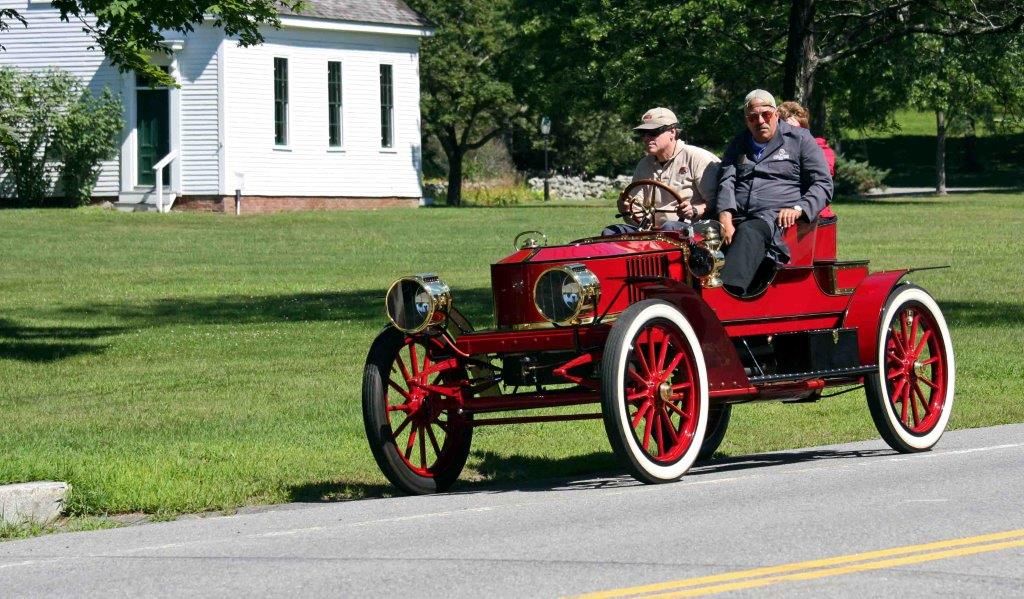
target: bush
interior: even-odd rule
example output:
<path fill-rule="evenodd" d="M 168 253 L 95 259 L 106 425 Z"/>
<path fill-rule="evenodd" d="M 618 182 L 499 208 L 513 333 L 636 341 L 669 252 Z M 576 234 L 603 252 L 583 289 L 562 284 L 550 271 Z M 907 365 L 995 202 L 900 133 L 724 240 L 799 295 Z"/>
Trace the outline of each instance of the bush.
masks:
<path fill-rule="evenodd" d="M 543 192 L 539 193 L 520 183 L 507 184 L 503 184 L 471 186 L 463 188 L 462 202 L 464 206 L 484 207 L 499 206 L 509 206 L 527 203 L 543 201 Z"/>
<path fill-rule="evenodd" d="M 121 103 L 108 89 L 98 98 L 92 95 L 76 77 L 64 71 L 52 70 L 41 73 L 23 72 L 8 68 L 0 68 L 0 167 L 5 177 L 0 196 L 13 198 L 16 205 L 42 205 L 52 193 L 56 179 L 63 180 L 65 194 L 78 205 L 89 199 L 99 171 L 99 162 L 116 156 L 117 140 L 121 127 Z"/>
<path fill-rule="evenodd" d="M 890 169 L 883 169 L 871 166 L 868 162 L 862 162 L 837 156 L 836 161 L 836 172 L 834 180 L 836 195 L 856 195 L 865 193 L 875 188 L 883 187 L 884 178 L 890 173 Z"/>
<path fill-rule="evenodd" d="M 26 74 L 7 67 L 0 69 L 0 166 L 6 175 L 3 196 L 13 196 L 17 203 L 23 205 L 39 205 L 53 189 L 53 175 L 57 168 L 47 162 L 59 115 L 72 86 L 73 78 L 69 74 L 51 70 L 41 75 Z"/>
<path fill-rule="evenodd" d="M 61 178 L 66 198 L 75 205 L 83 205 L 89 202 L 100 171 L 100 163 L 116 156 L 118 137 L 122 128 L 121 111 L 121 102 L 109 89 L 105 89 L 98 98 L 85 90 L 58 123 L 54 144 L 55 155 L 64 163 Z"/>

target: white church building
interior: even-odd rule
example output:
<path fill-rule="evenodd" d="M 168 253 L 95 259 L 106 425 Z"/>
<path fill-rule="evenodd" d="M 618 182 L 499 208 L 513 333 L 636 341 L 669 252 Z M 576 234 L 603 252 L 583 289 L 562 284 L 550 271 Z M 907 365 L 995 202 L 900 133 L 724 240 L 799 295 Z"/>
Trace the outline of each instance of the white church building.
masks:
<path fill-rule="evenodd" d="M 76 22 L 60 22 L 58 11 L 40 0 L 0 1 L 0 8 L 16 8 L 27 20 L 28 28 L 16 22 L 3 35 L 0 65 L 39 71 L 56 66 L 77 75 L 96 93 L 107 87 L 120 94 L 124 109 L 124 127 L 118 157 L 105 163 L 93 194 L 126 208 L 201 209 L 234 212 L 236 190 L 240 192 L 242 213 L 300 209 L 366 208 L 393 205 L 417 206 L 422 196 L 418 58 L 420 38 L 432 34 L 429 23 L 399 0 L 306 0 L 302 14 L 282 13 L 280 29 L 267 28 L 263 45 L 244 48 L 212 26 L 199 26 L 189 35 L 165 34 L 171 53 L 154 59 L 181 85 L 177 88 L 157 87 L 133 73 L 118 72 Z"/>

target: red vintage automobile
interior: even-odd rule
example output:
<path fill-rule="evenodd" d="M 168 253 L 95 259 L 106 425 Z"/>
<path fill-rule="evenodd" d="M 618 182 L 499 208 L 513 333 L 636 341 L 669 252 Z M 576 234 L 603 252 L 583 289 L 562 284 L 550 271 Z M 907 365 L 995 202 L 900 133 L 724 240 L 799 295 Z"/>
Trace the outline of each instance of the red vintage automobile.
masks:
<path fill-rule="evenodd" d="M 902 280 L 913 268 L 870 273 L 867 262 L 836 259 L 837 219 L 827 211 L 815 221 L 788 228 L 785 236 L 792 261 L 780 267 L 765 263 L 757 292 L 739 298 L 722 287 L 717 275 L 724 261 L 716 222 L 699 222 L 682 231 L 643 230 L 618 236 L 585 238 L 563 245 L 547 246 L 531 231 L 516 237 L 515 252 L 491 266 L 496 328 L 476 331 L 456 308 L 449 287 L 435 274 L 402 277 L 391 286 L 385 299 L 390 322 L 372 343 L 365 365 L 362 396 L 365 429 L 374 458 L 387 478 L 402 491 L 418 495 L 446 490 L 456 481 L 468 457 L 475 427 L 602 417 L 613 450 L 634 477 L 649 484 L 678 480 L 699 459 L 709 458 L 724 439 L 733 404 L 760 400 L 817 401 L 829 386 L 863 384 L 871 417 L 882 438 L 897 452 L 930 450 L 944 433 L 953 405 L 955 371 L 950 332 L 938 305 L 924 289 Z M 642 199 L 631 206 L 647 222 L 653 222 L 653 207 Z M 653 181 L 637 181 L 622 191 L 625 199 L 643 185 L 671 190 Z M 530 410 L 599 404 L 594 414 L 578 408 L 529 414 Z"/>

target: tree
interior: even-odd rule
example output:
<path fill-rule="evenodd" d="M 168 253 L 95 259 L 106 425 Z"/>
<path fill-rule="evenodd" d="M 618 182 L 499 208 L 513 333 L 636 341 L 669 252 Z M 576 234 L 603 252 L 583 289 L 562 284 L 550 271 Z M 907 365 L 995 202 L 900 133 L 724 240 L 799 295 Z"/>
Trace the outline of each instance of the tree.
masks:
<path fill-rule="evenodd" d="M 166 85 L 176 84 L 169 76 L 150 61 L 149 55 L 155 53 L 168 53 L 163 32 L 170 31 L 189 34 L 197 25 L 209 22 L 225 31 L 228 36 L 237 36 L 239 44 L 243 46 L 257 45 L 263 42 L 260 26 L 280 27 L 279 8 L 286 8 L 297 11 L 303 6 L 301 0 L 54 0 L 50 4 L 60 10 L 61 19 L 70 22 L 73 18 L 81 23 L 84 31 L 92 37 L 110 61 L 123 71 L 135 70 Z M 8 28 L 3 19 L 16 19 L 27 25 L 26 20 L 16 10 L 4 9 L 0 12 L 0 32 Z"/>
<path fill-rule="evenodd" d="M 618 163 L 620 169 L 632 166 L 642 153 L 637 143 L 628 143 L 628 135 L 644 111 L 654 106 L 669 106 L 678 116 L 687 142 L 717 146 L 738 127 L 737 95 L 755 85 L 764 85 L 764 72 L 751 68 L 748 59 L 734 51 L 738 45 L 720 34 L 727 21 L 743 29 L 749 15 L 764 12 L 763 3 L 748 3 L 737 0 L 581 0 L 574 2 L 552 2 L 545 0 L 514 0 L 513 16 L 520 31 L 515 55 L 527 57 L 513 74 L 517 91 L 535 115 L 546 114 L 552 116 L 555 147 L 559 158 L 579 170 Z M 627 162 L 606 159 L 614 142 L 619 144 L 618 156 L 631 156 Z"/>
<path fill-rule="evenodd" d="M 854 3 L 842 0 L 789 0 L 785 50 L 780 64 L 777 58 L 770 59 L 784 68 L 782 96 L 796 100 L 811 108 L 818 127 L 824 126 L 825 94 L 816 93 L 815 82 L 821 71 L 828 67 L 875 50 L 892 49 L 893 44 L 909 36 L 927 35 L 951 38 L 975 38 L 979 36 L 1017 31 L 1024 25 L 1024 7 L 999 0 L 866 0 Z M 773 27 L 765 27 L 765 32 L 757 39 L 762 43 L 774 40 Z M 752 50 L 765 45 L 750 43 L 745 46 Z"/>
<path fill-rule="evenodd" d="M 914 60 L 919 75 L 915 78 L 911 97 L 913 105 L 919 109 L 934 112 L 936 119 L 936 192 L 943 196 L 946 192 L 946 139 L 950 132 L 966 133 L 969 139 L 974 136 L 976 124 L 985 124 L 991 131 L 1021 123 L 1021 107 L 1024 97 L 1024 36 L 1002 35 L 976 39 L 924 36 L 917 41 Z M 977 162 L 973 154 L 966 157 L 969 166 Z M 973 149 L 968 143 L 968 152 Z"/>
<path fill-rule="evenodd" d="M 425 135 L 436 137 L 448 161 L 448 204 L 458 206 L 461 202 L 463 160 L 467 152 L 480 147 L 507 130 L 510 120 L 521 114 L 522 106 L 515 98 L 512 87 L 507 81 L 508 70 L 513 67 L 517 58 L 509 54 L 509 41 L 516 34 L 508 18 L 509 0 L 412 0 L 407 3 L 436 25 L 435 35 L 422 43 L 420 58 L 421 84 L 421 106 Z"/>

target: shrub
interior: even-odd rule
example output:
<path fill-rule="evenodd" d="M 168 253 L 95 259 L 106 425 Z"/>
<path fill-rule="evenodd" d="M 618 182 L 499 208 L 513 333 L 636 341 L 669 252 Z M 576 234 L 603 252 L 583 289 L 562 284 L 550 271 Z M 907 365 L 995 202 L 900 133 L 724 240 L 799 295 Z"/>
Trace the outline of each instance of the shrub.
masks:
<path fill-rule="evenodd" d="M 834 180 L 836 195 L 856 195 L 865 193 L 874 188 L 883 187 L 884 178 L 890 173 L 890 169 L 883 169 L 871 166 L 868 162 L 862 162 L 837 156 L 836 161 L 836 172 Z"/>
<path fill-rule="evenodd" d="M 20 72 L 10 68 L 0 68 L 0 162 L 6 175 L 4 197 L 13 195 L 16 203 L 23 205 L 40 205 L 52 189 L 55 167 L 47 163 L 58 120 L 74 81 L 72 75 L 58 71 L 49 71 L 40 75 Z"/>
<path fill-rule="evenodd" d="M 56 175 L 62 180 L 66 196 L 78 205 L 89 199 L 98 174 L 99 163 L 116 155 L 117 139 L 122 127 L 120 101 L 108 90 L 98 97 L 92 95 L 74 75 L 60 70 L 50 70 L 42 73 L 22 72 L 8 68 L 0 68 L 0 166 L 6 177 L 0 195 L 14 198 L 14 205 L 42 205 L 53 190 Z"/>
<path fill-rule="evenodd" d="M 520 183 L 508 184 L 484 185 L 468 187 L 463 189 L 463 205 L 479 207 L 508 206 L 534 202 L 543 201 L 543 194 L 534 191 Z"/>
<path fill-rule="evenodd" d="M 122 128 L 122 109 L 120 100 L 109 89 L 105 89 L 98 98 L 87 91 L 81 93 L 77 102 L 72 105 L 58 124 L 53 147 L 57 156 L 63 163 L 61 178 L 66 198 L 76 206 L 88 203 L 100 172 L 100 163 L 116 156 L 118 137 Z"/>

